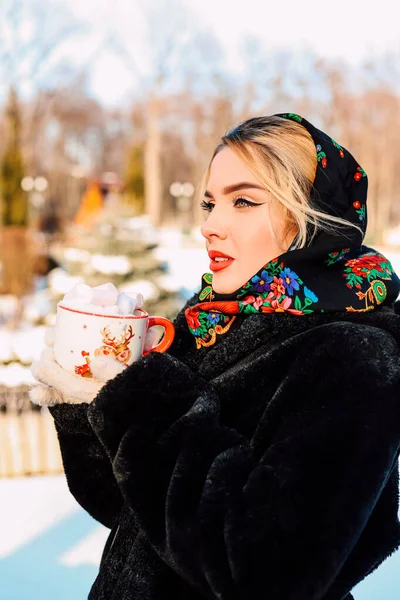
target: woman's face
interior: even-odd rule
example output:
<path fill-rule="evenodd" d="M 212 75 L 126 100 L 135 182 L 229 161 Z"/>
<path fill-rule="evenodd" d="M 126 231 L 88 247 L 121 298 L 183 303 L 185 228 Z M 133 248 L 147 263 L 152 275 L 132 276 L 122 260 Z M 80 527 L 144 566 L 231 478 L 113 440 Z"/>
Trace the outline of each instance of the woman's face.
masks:
<path fill-rule="evenodd" d="M 229 294 L 240 288 L 268 262 L 281 254 L 287 249 L 278 243 L 271 234 L 269 223 L 275 233 L 277 240 L 282 240 L 284 225 L 272 203 L 268 192 L 233 151 L 227 147 L 218 153 L 212 161 L 208 183 L 203 206 L 209 214 L 201 229 L 201 233 L 206 239 L 206 246 L 211 260 L 210 269 L 213 273 L 213 289 L 219 294 Z M 230 257 L 229 260 L 218 260 L 218 254 L 222 257 Z"/>

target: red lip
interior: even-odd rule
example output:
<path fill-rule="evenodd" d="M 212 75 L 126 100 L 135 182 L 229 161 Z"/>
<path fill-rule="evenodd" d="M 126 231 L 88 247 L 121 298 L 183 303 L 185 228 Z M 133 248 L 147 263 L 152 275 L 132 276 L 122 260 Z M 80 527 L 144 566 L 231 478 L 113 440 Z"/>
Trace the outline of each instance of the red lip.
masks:
<path fill-rule="evenodd" d="M 208 254 L 211 260 L 210 265 L 210 270 L 214 272 L 220 271 L 228 267 L 232 264 L 235 259 L 219 251 L 215 250 L 209 250 Z M 229 259 L 224 261 L 219 262 L 214 259 L 218 257 Z"/>
<path fill-rule="evenodd" d="M 222 252 L 215 250 L 210 250 L 208 253 L 208 254 L 211 259 L 215 259 L 217 257 L 227 258 L 233 260 L 234 260 L 231 256 L 227 255 Z"/>

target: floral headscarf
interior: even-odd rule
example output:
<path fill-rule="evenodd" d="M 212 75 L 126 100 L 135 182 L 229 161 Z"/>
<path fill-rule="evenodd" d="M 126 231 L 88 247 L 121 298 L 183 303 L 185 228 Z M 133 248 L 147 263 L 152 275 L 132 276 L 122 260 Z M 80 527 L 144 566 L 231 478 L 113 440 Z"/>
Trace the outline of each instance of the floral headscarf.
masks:
<path fill-rule="evenodd" d="M 347 311 L 354 312 L 363 312 L 372 310 L 381 304 L 393 304 L 400 290 L 400 281 L 389 262 L 384 256 L 370 248 L 362 245 L 366 230 L 367 220 L 366 202 L 367 198 L 367 177 L 365 172 L 348 151 L 334 140 L 297 114 L 290 113 L 275 115 L 296 121 L 303 125 L 311 135 L 315 144 L 318 162 L 316 174 L 311 193 L 311 204 L 322 212 L 340 217 L 359 226 L 361 231 L 352 227 L 341 227 L 333 232 L 320 230 L 307 247 L 288 251 L 264 265 L 249 281 L 233 294 L 225 295 L 215 293 L 212 287 L 212 274 L 206 273 L 203 277 L 199 303 L 187 309 L 185 314 L 190 331 L 195 336 L 197 349 L 212 346 L 220 335 L 226 334 L 234 323 L 238 325 L 242 317 L 250 314 L 284 312 L 297 316 L 302 316 L 317 312 Z"/>

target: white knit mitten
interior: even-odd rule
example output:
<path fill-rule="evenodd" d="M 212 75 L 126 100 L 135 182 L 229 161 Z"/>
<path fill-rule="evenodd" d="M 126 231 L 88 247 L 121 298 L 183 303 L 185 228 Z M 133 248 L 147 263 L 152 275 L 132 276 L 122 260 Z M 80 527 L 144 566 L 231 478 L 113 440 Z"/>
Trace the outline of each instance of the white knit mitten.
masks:
<path fill-rule="evenodd" d="M 29 394 L 32 402 L 42 406 L 51 406 L 61 403 L 78 404 L 91 402 L 96 396 L 105 383 L 123 371 L 126 367 L 109 357 L 99 357 L 92 360 L 90 366 L 93 378 L 85 378 L 65 370 L 55 361 L 53 349 L 54 339 L 54 330 L 50 329 L 46 333 L 44 350 L 39 361 L 32 362 L 31 370 L 32 374 L 39 384 L 32 387 Z"/>
<path fill-rule="evenodd" d="M 121 373 L 126 367 L 110 357 L 105 356 L 95 358 L 89 363 L 93 378 L 85 378 L 67 371 L 60 366 L 55 360 L 53 349 L 54 343 L 54 327 L 46 330 L 45 341 L 45 347 L 39 360 L 32 363 L 31 370 L 34 377 L 39 383 L 31 388 L 29 395 L 32 402 L 41 406 L 51 406 L 62 403 L 79 404 L 92 402 L 106 382 Z M 157 345 L 160 335 L 156 328 L 149 328 L 143 349 L 147 352 Z"/>

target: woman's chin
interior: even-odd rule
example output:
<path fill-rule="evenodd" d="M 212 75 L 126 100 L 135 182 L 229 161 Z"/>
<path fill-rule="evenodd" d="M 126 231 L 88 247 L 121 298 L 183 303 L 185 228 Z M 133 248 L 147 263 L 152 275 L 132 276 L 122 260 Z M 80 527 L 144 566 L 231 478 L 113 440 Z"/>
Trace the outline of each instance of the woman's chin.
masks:
<path fill-rule="evenodd" d="M 213 274 L 213 282 L 212 286 L 215 293 L 220 294 L 231 294 L 240 288 L 243 282 L 238 282 L 226 271 L 221 271 Z"/>

